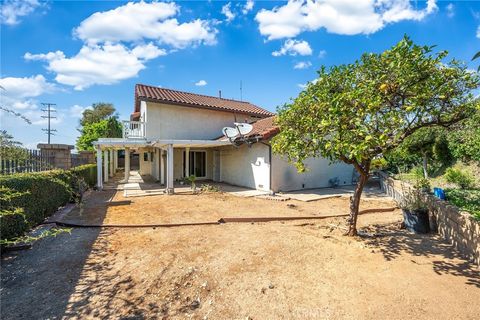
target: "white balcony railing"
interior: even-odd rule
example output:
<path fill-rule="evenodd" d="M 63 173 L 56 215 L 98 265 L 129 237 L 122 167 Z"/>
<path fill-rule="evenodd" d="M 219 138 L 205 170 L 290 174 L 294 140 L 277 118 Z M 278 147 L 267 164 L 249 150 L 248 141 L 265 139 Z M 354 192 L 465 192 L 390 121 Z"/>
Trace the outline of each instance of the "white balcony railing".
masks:
<path fill-rule="evenodd" d="M 123 121 L 123 138 L 145 138 L 146 124 L 146 122 L 136 121 Z"/>

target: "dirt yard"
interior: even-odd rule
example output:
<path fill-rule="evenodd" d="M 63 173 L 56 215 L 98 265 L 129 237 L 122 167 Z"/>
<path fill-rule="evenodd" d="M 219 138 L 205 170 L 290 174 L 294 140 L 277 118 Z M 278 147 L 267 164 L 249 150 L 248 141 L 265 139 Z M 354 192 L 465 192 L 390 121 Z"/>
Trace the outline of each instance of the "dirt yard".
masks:
<path fill-rule="evenodd" d="M 316 319 L 477 319 L 480 312 L 480 272 L 434 235 L 412 235 L 399 228 L 401 217 L 400 210 L 391 212 L 366 214 L 359 217 L 359 224 L 365 235 L 354 239 L 342 235 L 345 218 L 341 217 L 320 220 L 256 223 L 229 223 L 218 225 L 163 228 L 77 228 L 70 233 L 37 242 L 31 250 L 7 254 L 2 257 L 1 319 Z M 338 198 L 306 203 L 232 197 L 220 194 L 145 197 L 132 199 L 130 204 L 119 194 L 113 197 L 113 205 L 105 203 L 114 195 L 104 191 L 91 197 L 81 211 L 72 212 L 69 218 L 89 222 L 139 223 L 214 220 L 225 215 L 323 215 L 347 212 L 348 199 Z M 362 208 L 390 207 L 392 203 L 385 199 L 371 199 L 362 203 Z"/>

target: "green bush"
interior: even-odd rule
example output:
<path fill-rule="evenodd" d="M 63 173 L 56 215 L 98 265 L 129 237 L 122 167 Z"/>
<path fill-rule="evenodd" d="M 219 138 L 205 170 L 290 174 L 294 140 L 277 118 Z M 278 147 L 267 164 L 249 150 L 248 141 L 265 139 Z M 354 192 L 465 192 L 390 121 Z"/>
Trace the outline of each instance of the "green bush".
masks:
<path fill-rule="evenodd" d="M 78 178 L 83 178 L 86 184 L 87 183 L 89 187 L 93 188 L 96 185 L 97 181 L 97 168 L 95 164 L 88 164 L 80 166 L 74 168 L 70 170 L 73 174 L 75 176 Z"/>
<path fill-rule="evenodd" d="M 59 172 L 58 176 L 55 172 L 48 172 L 44 173 L 26 173 L 9 175 L 0 177 L 0 186 L 22 194 L 21 195 L 2 197 L 0 199 L 0 208 L 23 208 L 28 224 L 32 227 L 42 222 L 47 217 L 56 211 L 59 207 L 64 205 L 70 200 L 72 192 L 71 187 L 65 182 L 60 179 L 67 179 L 67 175 Z"/>
<path fill-rule="evenodd" d="M 449 202 L 461 209 L 469 212 L 476 218 L 480 221 L 480 190 L 470 190 L 450 189 L 446 189 L 445 191 L 447 199 Z"/>
<path fill-rule="evenodd" d="M 474 179 L 468 175 L 468 174 L 458 169 L 450 168 L 448 168 L 445 173 L 445 178 L 447 182 L 452 183 L 457 185 L 461 188 L 463 189 L 467 189 L 472 188 L 474 183 Z"/>
<path fill-rule="evenodd" d="M 20 236 L 24 234 L 29 228 L 29 226 L 24 213 L 23 209 L 18 208 L 11 210 L 0 210 L 0 239 L 12 239 Z"/>
<path fill-rule="evenodd" d="M 70 170 L 54 170 L 36 173 L 24 173 L 2 176 L 0 176 L 0 239 L 5 240 L 10 240 L 22 235 L 31 228 L 42 222 L 62 206 L 71 201 L 75 201 L 82 198 L 81 197 L 87 183 L 92 188 L 96 183 L 96 164 L 79 166 Z"/>

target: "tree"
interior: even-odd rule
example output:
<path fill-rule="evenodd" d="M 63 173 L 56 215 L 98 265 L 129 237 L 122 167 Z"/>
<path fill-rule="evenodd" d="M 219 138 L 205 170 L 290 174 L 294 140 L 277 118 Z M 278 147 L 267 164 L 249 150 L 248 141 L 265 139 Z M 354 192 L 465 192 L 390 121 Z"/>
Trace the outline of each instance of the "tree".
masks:
<path fill-rule="evenodd" d="M 371 53 L 362 55 L 361 59 L 351 64 L 335 66 L 328 69 L 324 66 L 318 71 L 319 77 L 315 83 L 310 83 L 304 91 L 290 103 L 280 107 L 277 122 L 281 131 L 273 140 L 273 151 L 282 154 L 295 164 L 300 172 L 305 171 L 304 160 L 310 157 L 326 157 L 333 161 L 341 161 L 353 165 L 359 174 L 359 178 L 354 194 L 351 198 L 348 235 L 353 236 L 357 234 L 356 225 L 362 191 L 369 176 L 372 161 L 397 147 L 408 137 L 421 128 L 436 126 L 449 126 L 467 117 L 477 103 L 472 91 L 478 87 L 480 82 L 478 75 L 468 71 L 465 65 L 455 60 L 447 63 L 443 61 L 447 55 L 446 51 L 435 53 L 433 47 L 416 45 L 408 37 L 404 37 L 398 44 L 381 54 Z"/>
<path fill-rule="evenodd" d="M 21 142 L 14 140 L 13 136 L 5 130 L 0 130 L 0 159 L 7 160 L 16 160 L 25 159 L 28 155 L 27 150 L 23 146 Z"/>
<path fill-rule="evenodd" d="M 94 150 L 93 142 L 101 138 L 113 138 L 122 136 L 122 128 L 121 124 L 117 119 L 117 118 L 112 116 L 107 119 L 102 120 L 84 125 L 81 130 L 81 136 L 77 140 L 76 146 L 78 150 Z"/>
<path fill-rule="evenodd" d="M 114 116 L 115 110 L 113 104 L 100 102 L 92 104 L 92 109 L 87 109 L 83 112 L 83 116 L 80 121 L 80 125 L 83 126 L 90 124 L 95 123 L 108 118 Z"/>
<path fill-rule="evenodd" d="M 449 143 L 449 146 L 453 154 L 456 158 L 468 161 L 473 160 L 480 163 L 480 108 L 473 116 L 466 119 L 453 126 L 453 130 L 448 135 L 447 139 Z"/>

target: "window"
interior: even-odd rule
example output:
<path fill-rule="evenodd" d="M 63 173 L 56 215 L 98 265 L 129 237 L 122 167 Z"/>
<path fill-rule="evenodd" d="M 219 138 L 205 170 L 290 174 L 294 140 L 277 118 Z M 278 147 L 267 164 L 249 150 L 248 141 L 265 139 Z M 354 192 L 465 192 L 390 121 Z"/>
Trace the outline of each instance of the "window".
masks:
<path fill-rule="evenodd" d="M 206 152 L 204 151 L 190 151 L 189 154 L 189 169 L 188 171 L 189 175 L 194 175 L 198 178 L 205 178 L 206 176 Z M 185 173 L 185 167 L 186 163 L 185 152 L 183 152 L 183 169 Z"/>

